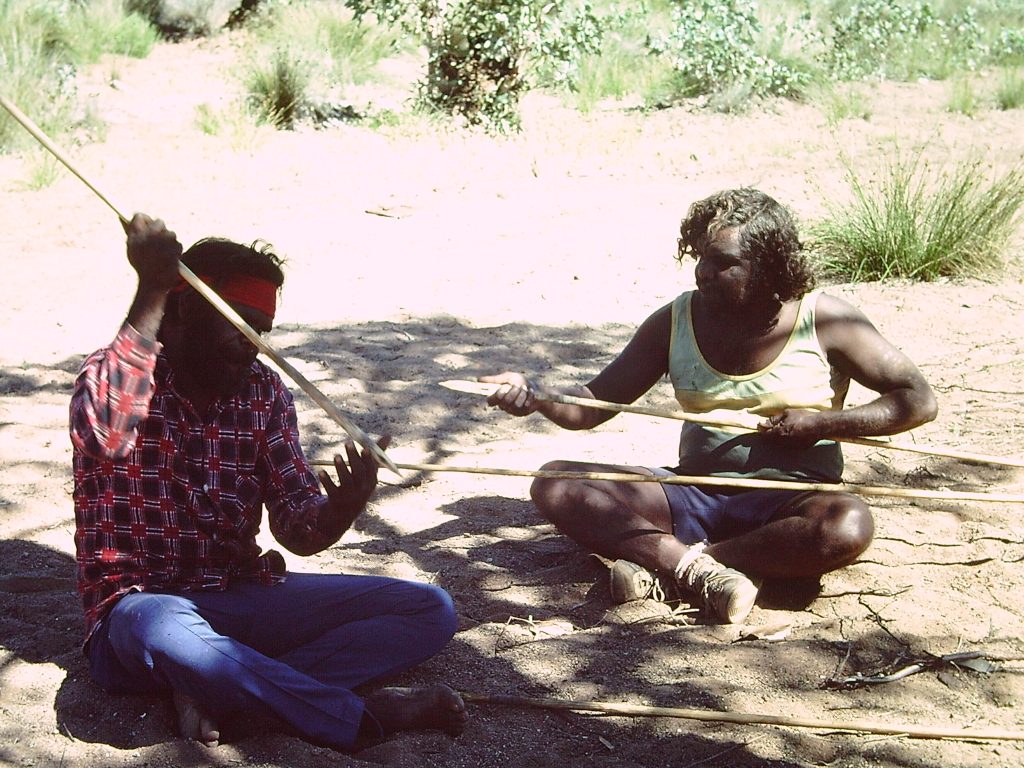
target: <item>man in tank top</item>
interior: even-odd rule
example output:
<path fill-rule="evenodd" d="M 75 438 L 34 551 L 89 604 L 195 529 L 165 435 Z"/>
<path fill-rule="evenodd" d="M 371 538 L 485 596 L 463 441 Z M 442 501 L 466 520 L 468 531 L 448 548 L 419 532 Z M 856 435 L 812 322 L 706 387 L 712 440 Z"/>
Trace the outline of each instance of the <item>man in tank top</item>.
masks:
<path fill-rule="evenodd" d="M 538 395 L 562 394 L 626 404 L 636 401 L 667 373 L 683 410 L 723 421 L 742 421 L 748 428 L 719 427 L 685 421 L 681 432 L 678 461 L 668 469 L 562 461 L 545 463 L 544 469 L 836 482 L 842 477 L 842 452 L 833 438 L 891 435 L 933 420 L 937 408 L 932 390 L 911 360 L 881 336 L 864 314 L 842 299 L 813 290 L 813 275 L 805 259 L 792 217 L 785 208 L 763 192 L 746 188 L 721 192 L 692 205 L 681 227 L 678 258 L 696 257 L 696 290 L 686 292 L 648 317 L 621 353 L 586 385 L 551 387 L 511 371 L 480 379 L 501 385 L 487 402 L 517 416 L 538 412 L 565 429 L 588 430 L 614 417 L 614 412 L 538 399 Z M 872 513 L 860 498 L 849 493 L 743 489 L 715 486 L 541 478 L 534 481 L 530 494 L 540 513 L 586 549 L 614 560 L 610 574 L 613 599 L 623 601 L 647 596 L 658 574 L 674 581 L 683 595 L 699 603 L 713 619 L 732 623 L 744 620 L 755 603 L 760 579 L 814 577 L 849 564 L 869 546 L 873 533 Z M 843 408 L 851 379 L 878 394 L 870 403 Z"/>

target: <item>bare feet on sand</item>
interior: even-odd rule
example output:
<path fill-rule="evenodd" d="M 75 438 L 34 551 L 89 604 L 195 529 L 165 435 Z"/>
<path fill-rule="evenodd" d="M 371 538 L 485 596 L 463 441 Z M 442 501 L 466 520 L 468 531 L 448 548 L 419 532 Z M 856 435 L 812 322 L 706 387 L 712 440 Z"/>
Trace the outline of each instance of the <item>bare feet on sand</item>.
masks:
<path fill-rule="evenodd" d="M 422 688 L 407 688 L 393 687 L 383 688 L 369 695 L 365 700 L 366 709 L 379 724 L 385 736 L 398 731 L 407 730 L 438 729 L 454 737 L 461 734 L 468 720 L 468 715 L 465 704 L 457 692 L 442 683 Z"/>
<path fill-rule="evenodd" d="M 173 695 L 174 704 L 177 711 L 180 734 L 183 738 L 198 741 L 209 747 L 216 747 L 219 742 L 220 735 L 218 727 L 213 720 L 198 704 L 194 699 L 182 693 L 175 691 Z"/>

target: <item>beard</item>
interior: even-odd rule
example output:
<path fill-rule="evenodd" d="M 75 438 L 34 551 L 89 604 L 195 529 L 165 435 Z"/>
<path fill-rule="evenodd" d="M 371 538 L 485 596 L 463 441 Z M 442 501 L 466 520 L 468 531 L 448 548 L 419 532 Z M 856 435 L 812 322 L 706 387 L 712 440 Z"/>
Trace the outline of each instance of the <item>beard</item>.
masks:
<path fill-rule="evenodd" d="M 246 349 L 235 347 L 228 351 L 211 345 L 206 339 L 194 339 L 192 343 L 187 344 L 181 352 L 180 364 L 190 379 L 207 391 L 219 397 L 229 396 L 237 392 L 248 379 L 257 354 L 255 348 Z"/>

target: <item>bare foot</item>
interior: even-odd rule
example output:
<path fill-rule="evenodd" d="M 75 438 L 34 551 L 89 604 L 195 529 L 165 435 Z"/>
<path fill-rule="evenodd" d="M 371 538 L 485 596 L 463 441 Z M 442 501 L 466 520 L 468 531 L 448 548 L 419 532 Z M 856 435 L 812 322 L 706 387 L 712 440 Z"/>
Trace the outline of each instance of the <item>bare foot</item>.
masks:
<path fill-rule="evenodd" d="M 177 711 L 180 734 L 183 738 L 198 741 L 209 747 L 216 747 L 219 743 L 220 733 L 214 721 L 198 704 L 194 699 L 175 690 L 172 697 Z"/>
<path fill-rule="evenodd" d="M 442 683 L 430 686 L 421 688 L 407 688 L 393 687 L 383 688 L 369 695 L 365 701 L 366 708 L 381 727 L 385 735 L 404 730 L 439 729 L 452 736 L 461 734 L 469 718 L 465 704 L 457 692 Z"/>

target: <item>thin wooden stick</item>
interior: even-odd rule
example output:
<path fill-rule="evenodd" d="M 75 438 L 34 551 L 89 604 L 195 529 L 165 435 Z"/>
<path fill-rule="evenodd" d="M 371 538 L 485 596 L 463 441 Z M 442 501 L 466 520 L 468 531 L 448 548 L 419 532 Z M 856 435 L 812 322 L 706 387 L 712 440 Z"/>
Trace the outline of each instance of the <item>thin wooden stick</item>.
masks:
<path fill-rule="evenodd" d="M 734 478 L 698 475 L 650 475 L 622 472 L 596 472 L 565 470 L 535 470 L 431 464 L 397 463 L 401 470 L 430 473 L 447 472 L 550 479 L 595 480 L 617 482 L 675 484 L 796 491 L 839 492 L 867 496 L 956 501 L 971 501 L 1009 503 L 1024 503 L 1024 494 L 1006 494 L 985 492 L 949 491 L 835 483 L 820 483 L 750 478 Z M 315 466 L 331 466 L 331 462 L 315 459 L 309 463 Z"/>
<path fill-rule="evenodd" d="M 750 414 L 734 419 L 728 419 L 697 414 L 624 404 L 567 395 L 534 393 L 536 399 L 624 413 L 630 413 L 723 427 L 733 428 L 757 432 L 757 425 L 764 419 Z M 839 442 L 952 458 L 967 462 L 1024 468 L 1024 458 L 1001 457 L 922 444 L 895 442 L 885 439 L 861 437 L 829 438 Z M 500 385 L 489 383 L 455 380 L 439 382 L 442 387 L 461 392 L 486 396 L 493 394 Z"/>
<path fill-rule="evenodd" d="M 662 717 L 688 719 L 709 722 L 721 722 L 745 725 L 773 725 L 866 733 L 907 736 L 913 738 L 932 739 L 991 740 L 1024 741 L 1024 731 L 1004 729 L 963 729 L 940 726 L 925 726 L 896 723 L 887 724 L 861 720 L 834 721 L 779 715 L 730 712 L 592 701 L 569 700 L 460 692 L 461 698 L 470 703 L 535 708 L 564 711 L 586 711 L 629 717 Z"/>
<path fill-rule="evenodd" d="M 183 263 L 179 262 L 178 267 L 179 274 L 192 287 L 205 298 L 251 343 L 281 369 L 365 450 L 369 451 L 381 465 L 401 476 L 399 469 L 376 443 L 360 428 L 343 413 L 313 384 L 260 336 L 237 312 Z M 25 130 L 59 161 L 117 215 L 123 226 L 127 226 L 130 220 L 76 168 L 62 150 L 26 115 L 0 93 L 0 103 Z"/>

